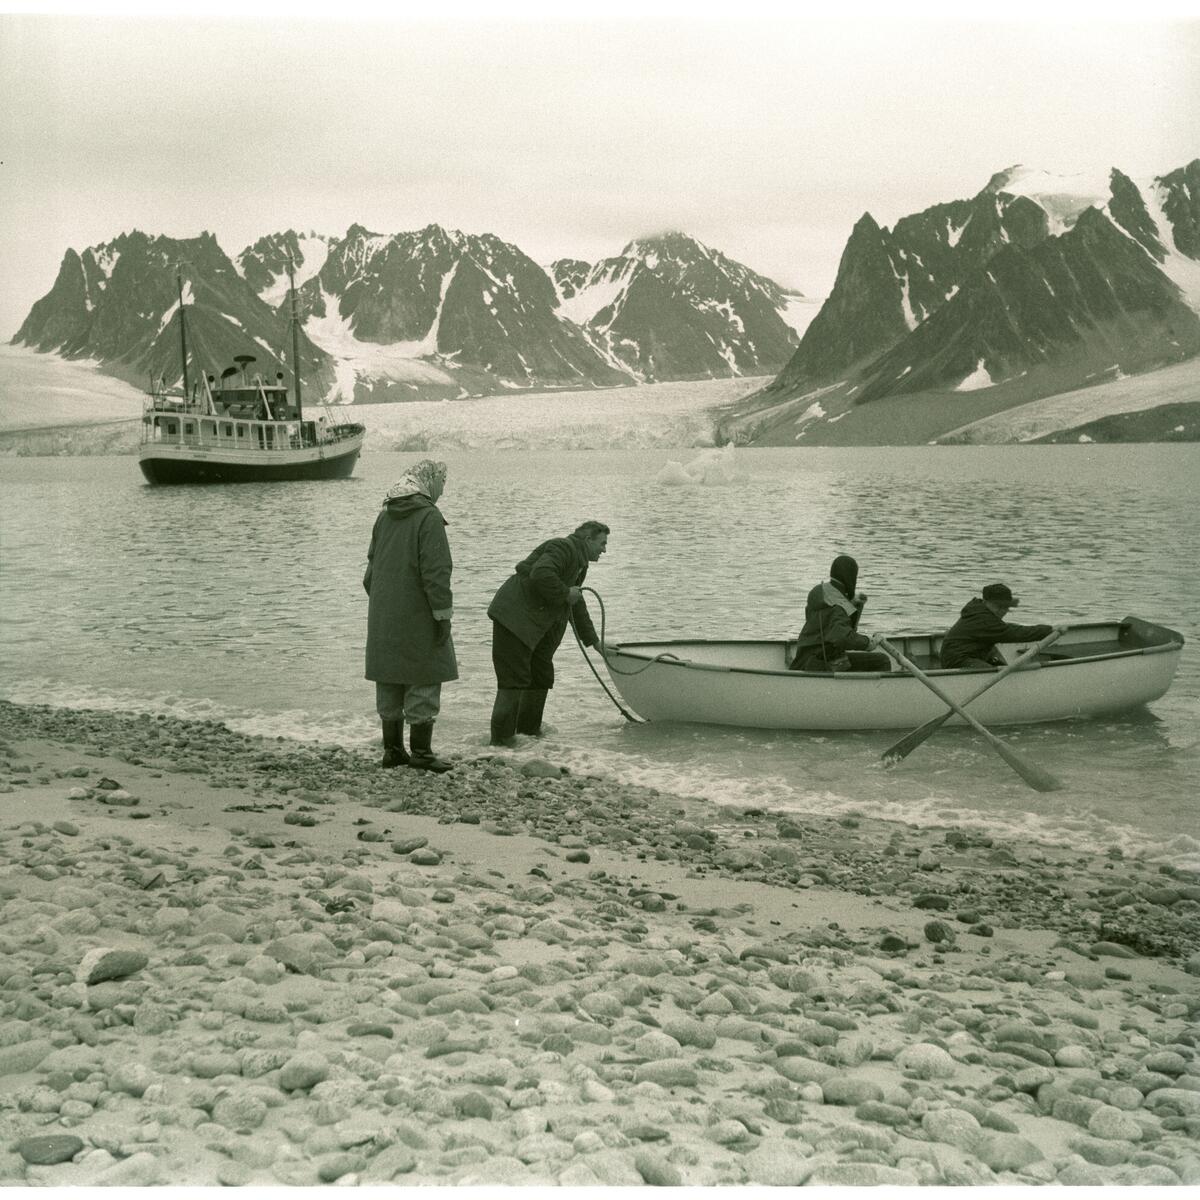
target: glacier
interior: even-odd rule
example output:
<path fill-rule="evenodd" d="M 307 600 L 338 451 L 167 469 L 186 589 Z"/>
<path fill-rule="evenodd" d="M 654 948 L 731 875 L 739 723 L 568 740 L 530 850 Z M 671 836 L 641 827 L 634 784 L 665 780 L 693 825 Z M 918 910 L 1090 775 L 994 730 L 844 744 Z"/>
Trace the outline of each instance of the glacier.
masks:
<path fill-rule="evenodd" d="M 765 384 L 766 376 L 651 384 L 607 389 L 531 392 L 468 399 L 338 406 L 342 414 L 366 426 L 366 451 L 696 448 L 712 447 L 716 410 Z M 0 345 L 0 454 L 102 454 L 135 452 L 138 442 L 143 396 L 137 388 L 102 373 L 97 363 L 68 359 L 18 346 Z"/>

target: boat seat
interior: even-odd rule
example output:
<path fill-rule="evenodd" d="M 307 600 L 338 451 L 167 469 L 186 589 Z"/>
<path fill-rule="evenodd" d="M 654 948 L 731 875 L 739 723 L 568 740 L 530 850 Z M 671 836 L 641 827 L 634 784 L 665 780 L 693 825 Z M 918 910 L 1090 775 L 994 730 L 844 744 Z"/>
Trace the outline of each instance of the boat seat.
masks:
<path fill-rule="evenodd" d="M 1039 654 L 1038 659 L 1049 661 L 1060 661 L 1101 654 L 1113 653 L 1126 648 L 1111 640 L 1073 643 L 1066 647 L 1053 646 Z"/>
<path fill-rule="evenodd" d="M 848 651 L 847 656 L 850 662 L 852 672 L 871 672 L 886 673 L 893 669 L 892 659 L 883 651 Z"/>

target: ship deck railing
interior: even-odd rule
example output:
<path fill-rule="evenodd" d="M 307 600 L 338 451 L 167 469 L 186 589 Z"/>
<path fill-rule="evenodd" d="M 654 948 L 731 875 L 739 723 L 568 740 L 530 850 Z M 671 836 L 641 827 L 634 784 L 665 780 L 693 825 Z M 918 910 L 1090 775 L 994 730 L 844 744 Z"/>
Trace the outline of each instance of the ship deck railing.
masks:
<path fill-rule="evenodd" d="M 284 436 L 275 435 L 269 445 L 255 436 L 240 437 L 232 436 L 180 435 L 144 436 L 141 442 L 145 445 L 157 445 L 201 450 L 220 449 L 243 449 L 257 451 L 268 449 L 297 449 L 308 448 L 317 444 L 297 433 Z"/>

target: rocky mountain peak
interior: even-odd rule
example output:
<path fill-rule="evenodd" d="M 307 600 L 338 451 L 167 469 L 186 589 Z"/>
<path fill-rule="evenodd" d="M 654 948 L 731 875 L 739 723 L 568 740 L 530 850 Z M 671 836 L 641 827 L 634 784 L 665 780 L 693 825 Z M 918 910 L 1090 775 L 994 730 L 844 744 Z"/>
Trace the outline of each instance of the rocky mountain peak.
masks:
<path fill-rule="evenodd" d="M 864 213 L 847 240 L 833 289 L 783 371 L 727 424 L 726 435 L 784 444 L 870 440 L 865 429 L 888 426 L 884 441 L 924 440 L 968 422 L 969 412 L 995 412 L 1051 394 L 1177 363 L 1200 353 L 1200 160 L 1142 185 L 1118 170 L 1061 176 L 1018 164 L 997 172 L 973 199 L 946 202 L 902 218 L 888 231 Z"/>
<path fill-rule="evenodd" d="M 427 398 L 445 399 L 519 388 L 616 386 L 633 382 L 773 373 L 787 359 L 798 337 L 785 319 L 789 300 L 779 285 L 674 228 L 632 239 L 621 254 L 594 264 L 564 259 L 546 271 L 520 249 L 493 233 L 467 233 L 432 223 L 412 232 L 379 233 L 356 221 L 340 237 L 287 229 L 260 236 L 230 261 L 209 232 L 188 240 L 153 237 L 136 230 L 64 259 L 55 287 L 31 312 L 17 338 L 27 344 L 96 357 L 133 382 L 144 379 L 146 371 L 178 377 L 177 292 L 174 277 L 178 264 L 184 268 L 190 349 L 199 362 L 218 369 L 236 353 L 252 353 L 267 367 L 290 354 L 289 265 L 295 274 L 306 386 L 343 402 Z"/>
<path fill-rule="evenodd" d="M 1009 183 L 1027 170 L 1022 164 L 1016 164 L 993 174 L 982 191 L 996 193 L 1005 190 Z"/>
<path fill-rule="evenodd" d="M 676 230 L 668 230 L 641 236 L 628 243 L 622 251 L 621 257 L 646 261 L 652 259 L 672 261 L 686 261 L 705 256 L 709 253 L 706 247 L 695 238 Z"/>

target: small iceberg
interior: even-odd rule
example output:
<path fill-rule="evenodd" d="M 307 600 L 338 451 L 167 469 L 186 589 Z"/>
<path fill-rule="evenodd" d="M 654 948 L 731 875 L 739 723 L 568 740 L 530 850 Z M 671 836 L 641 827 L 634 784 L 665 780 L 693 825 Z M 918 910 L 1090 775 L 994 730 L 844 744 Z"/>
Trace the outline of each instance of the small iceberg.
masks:
<path fill-rule="evenodd" d="M 745 475 L 738 467 L 735 448 L 731 443 L 719 449 L 704 450 L 697 457 L 686 463 L 669 459 L 656 476 L 656 483 L 665 486 L 726 486 L 744 481 Z"/>

